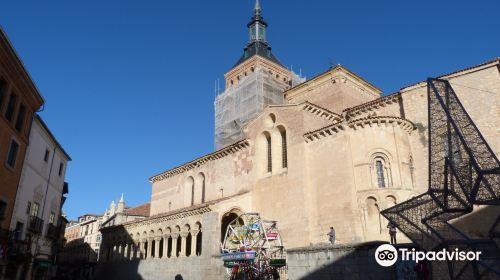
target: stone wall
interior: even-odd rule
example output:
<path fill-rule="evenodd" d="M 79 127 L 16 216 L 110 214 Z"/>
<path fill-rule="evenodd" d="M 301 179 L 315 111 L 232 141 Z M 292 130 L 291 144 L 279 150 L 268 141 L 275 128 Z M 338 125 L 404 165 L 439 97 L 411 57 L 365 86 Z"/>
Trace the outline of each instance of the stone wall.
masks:
<path fill-rule="evenodd" d="M 365 244 L 347 245 L 321 245 L 297 248 L 287 250 L 288 274 L 288 280 L 312 280 L 335 279 L 348 279 L 352 280 L 363 279 L 396 279 L 396 273 L 394 267 L 383 267 L 377 264 L 374 257 L 375 250 L 382 243 L 363 243 Z"/>
<path fill-rule="evenodd" d="M 166 252 L 160 259 L 158 255 L 153 256 L 149 253 L 145 254 L 141 251 L 140 257 L 124 256 L 128 254 L 120 250 L 113 252 L 113 256 L 106 256 L 107 249 L 104 249 L 96 269 L 96 279 L 104 279 L 109 280 L 116 279 L 147 280 L 174 279 L 176 275 L 181 275 L 185 279 L 201 280 L 222 279 L 226 272 L 220 257 L 220 252 L 219 241 L 220 235 L 219 214 L 216 212 L 208 212 L 203 214 L 200 220 L 202 224 L 201 231 L 203 235 L 201 246 L 202 250 L 200 255 L 191 254 L 189 257 L 181 253 L 179 257 L 172 255 L 168 258 Z M 110 243 L 118 236 L 127 239 L 132 239 L 131 232 L 148 229 L 148 220 L 144 220 L 145 225 L 140 224 L 133 229 L 128 230 L 127 225 L 107 228 L 103 232 L 104 248 L 108 247 L 115 248 L 114 243 Z M 179 224 L 184 224 L 175 220 L 172 223 Z M 154 226 L 158 227 L 161 225 L 157 224 Z M 181 219 L 186 222 L 189 220 Z"/>
<path fill-rule="evenodd" d="M 98 264 L 96 279 L 104 279 L 109 280 L 116 279 L 139 280 L 173 280 L 178 275 L 182 276 L 182 279 L 189 280 L 216 280 L 224 279 L 225 270 L 219 256 L 199 256 L 187 258 L 167 259 L 160 259 L 125 261 L 112 264 L 114 265 L 104 264 Z"/>

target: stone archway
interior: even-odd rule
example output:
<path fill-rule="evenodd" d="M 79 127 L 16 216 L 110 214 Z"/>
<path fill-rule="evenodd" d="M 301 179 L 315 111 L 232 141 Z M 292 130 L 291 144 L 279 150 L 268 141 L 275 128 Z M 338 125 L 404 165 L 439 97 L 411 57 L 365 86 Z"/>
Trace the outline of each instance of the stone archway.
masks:
<path fill-rule="evenodd" d="M 232 210 L 223 215 L 221 221 L 221 234 L 220 243 L 223 244 L 227 229 L 230 223 L 236 219 L 240 216 L 240 214 L 238 210 L 234 209 L 235 210 Z M 241 222 L 242 223 L 243 223 L 242 219 Z"/>

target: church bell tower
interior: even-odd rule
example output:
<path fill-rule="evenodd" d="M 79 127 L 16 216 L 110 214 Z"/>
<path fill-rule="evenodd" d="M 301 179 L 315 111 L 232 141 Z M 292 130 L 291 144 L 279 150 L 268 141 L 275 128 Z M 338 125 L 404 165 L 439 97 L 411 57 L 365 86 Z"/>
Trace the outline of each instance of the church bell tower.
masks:
<path fill-rule="evenodd" d="M 266 37 L 268 25 L 262 16 L 260 2 L 256 0 L 251 21 L 247 24 L 249 40 L 239 60 L 225 75 L 225 91 L 215 98 L 215 148 L 220 149 L 245 138 L 242 127 L 257 116 L 269 105 L 284 104 L 283 92 L 290 87 L 303 81 L 303 80 L 283 65 L 272 52 Z"/>

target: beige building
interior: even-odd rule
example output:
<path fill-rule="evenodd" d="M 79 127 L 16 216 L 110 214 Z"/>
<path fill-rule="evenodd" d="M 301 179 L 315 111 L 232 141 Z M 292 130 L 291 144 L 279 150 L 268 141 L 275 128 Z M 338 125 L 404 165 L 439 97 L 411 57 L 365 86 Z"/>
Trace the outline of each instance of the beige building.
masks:
<path fill-rule="evenodd" d="M 32 121 L 28 147 L 25 158 L 12 216 L 10 229 L 14 234 L 12 241 L 13 246 L 11 254 L 16 256 L 18 260 L 26 259 L 32 261 L 18 261 L 16 269 L 16 279 L 28 279 L 32 277 L 38 279 L 47 279 L 56 274 L 54 265 L 56 253 L 62 247 L 60 236 L 64 229 L 65 224 L 61 215 L 61 209 L 68 193 L 68 184 L 65 180 L 65 175 L 68 163 L 71 159 L 51 132 L 40 116 L 36 115 Z"/>
<path fill-rule="evenodd" d="M 389 239 L 386 220 L 380 215 L 380 211 L 427 190 L 428 185 L 427 122 L 427 96 L 426 81 L 403 87 L 396 93 L 382 95 L 382 90 L 340 64 L 296 86 L 292 81 L 294 74 L 284 68 L 271 52 L 265 37 L 253 36 L 255 26 L 265 33 L 266 26 L 257 7 L 249 25 L 250 41 L 237 65 L 226 73 L 226 90 L 222 95 L 234 96 L 233 107 L 244 108 L 247 98 L 238 98 L 237 94 L 250 94 L 238 85 L 246 86 L 249 78 L 265 85 L 256 95 L 268 96 L 281 89 L 283 101 L 276 104 L 270 102 L 248 121 L 244 118 L 250 114 L 234 114 L 227 118 L 219 115 L 226 111 L 216 98 L 216 146 L 223 144 L 222 148 L 150 178 L 152 185 L 150 218 L 103 229 L 102 260 L 102 273 L 119 278 L 126 275 L 131 279 L 171 279 L 178 273 L 187 279 L 219 279 L 222 272 L 222 262 L 218 256 L 223 234 L 229 222 L 243 212 L 258 212 L 264 218 L 277 221 L 286 249 L 329 242 L 326 235 L 332 225 L 336 230 L 338 243 L 343 244 Z M 500 134 L 497 123 L 500 118 L 500 59 L 496 59 L 439 77 L 449 81 L 472 118 L 497 155 L 500 155 Z M 232 118 L 234 126 L 217 125 L 218 120 Z M 486 99 L 490 106 L 483 106 Z"/>
<path fill-rule="evenodd" d="M 60 275 L 67 273 L 69 275 L 83 277 L 87 277 L 92 273 L 93 267 L 99 259 L 102 240 L 102 236 L 100 229 L 106 227 L 120 225 L 120 224 L 146 218 L 149 214 L 149 203 L 133 207 L 127 207 L 123 196 L 123 194 L 116 205 L 113 200 L 102 215 L 94 214 L 86 214 L 79 217 L 77 221 L 73 221 L 68 224 L 65 230 L 65 237 L 67 241 L 63 250 L 59 255 L 60 265 Z"/>
<path fill-rule="evenodd" d="M 70 221 L 67 225 L 65 229 L 64 236 L 66 243 L 68 243 L 74 240 L 79 238 L 80 234 L 80 227 L 77 221 Z"/>

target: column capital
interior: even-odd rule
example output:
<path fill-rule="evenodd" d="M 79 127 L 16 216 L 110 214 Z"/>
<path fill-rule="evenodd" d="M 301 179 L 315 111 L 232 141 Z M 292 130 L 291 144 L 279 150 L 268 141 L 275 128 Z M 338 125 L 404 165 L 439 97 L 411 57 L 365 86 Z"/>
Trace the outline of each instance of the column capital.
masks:
<path fill-rule="evenodd" d="M 190 231 L 191 235 L 194 236 L 199 235 L 197 234 L 201 231 L 200 230 L 194 229 Z"/>
<path fill-rule="evenodd" d="M 155 242 L 160 242 L 162 238 L 162 237 L 157 236 L 157 237 L 154 238 Z"/>
<path fill-rule="evenodd" d="M 188 236 L 189 232 L 185 231 L 187 232 L 181 232 L 179 233 L 182 238 L 186 238 Z"/>

